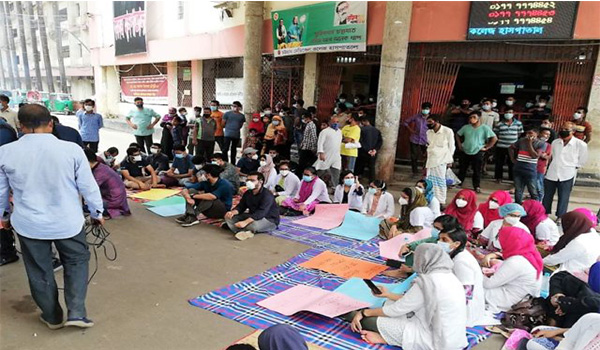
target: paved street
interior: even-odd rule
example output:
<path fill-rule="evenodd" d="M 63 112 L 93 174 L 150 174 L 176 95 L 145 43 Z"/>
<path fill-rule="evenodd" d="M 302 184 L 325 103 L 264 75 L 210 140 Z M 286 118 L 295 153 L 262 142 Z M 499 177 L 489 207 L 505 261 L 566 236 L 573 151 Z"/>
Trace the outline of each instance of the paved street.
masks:
<path fill-rule="evenodd" d="M 0 334 L 2 350 L 58 349 L 62 348 L 81 349 L 220 349 L 251 332 L 251 328 L 204 310 L 188 305 L 188 299 L 262 272 L 304 251 L 307 246 L 263 234 L 244 242 L 235 241 L 229 232 L 210 226 L 201 225 L 186 229 L 174 223 L 171 219 L 159 217 L 144 209 L 142 205 L 131 202 L 133 214 L 130 218 L 109 221 L 106 226 L 118 251 L 117 261 L 110 262 L 101 254 L 98 258 L 98 272 L 89 287 L 87 310 L 97 325 L 88 330 L 70 329 L 51 331 L 38 321 L 39 311 L 31 298 L 22 261 L 0 268 Z M 105 129 L 101 133 L 100 149 L 116 146 L 123 152 L 134 137 L 124 133 Z M 597 210 L 600 203 L 599 189 L 579 188 L 573 201 Z M 493 338 L 478 346 L 476 350 L 499 350 L 503 343 Z M 397 196 L 400 189 L 412 178 L 392 184 L 392 192 Z M 73 125 L 75 118 L 62 116 L 63 124 Z M 492 188 L 491 182 L 485 182 L 483 187 L 488 194 Z M 62 286 L 62 271 L 55 274 Z M 89 269 L 94 270 L 95 264 L 93 257 Z"/>

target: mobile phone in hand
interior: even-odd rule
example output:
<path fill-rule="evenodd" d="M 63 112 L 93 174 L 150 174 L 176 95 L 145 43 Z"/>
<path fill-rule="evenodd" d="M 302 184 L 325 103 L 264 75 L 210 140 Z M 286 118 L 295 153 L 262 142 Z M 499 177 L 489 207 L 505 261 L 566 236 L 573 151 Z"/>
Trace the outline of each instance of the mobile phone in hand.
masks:
<path fill-rule="evenodd" d="M 386 265 L 395 268 L 400 268 L 402 265 L 403 264 L 402 261 L 391 259 L 387 259 L 386 261 Z"/>
<path fill-rule="evenodd" d="M 374 294 L 378 295 L 382 294 L 381 290 L 369 279 L 363 279 L 363 280 L 371 290 Z"/>

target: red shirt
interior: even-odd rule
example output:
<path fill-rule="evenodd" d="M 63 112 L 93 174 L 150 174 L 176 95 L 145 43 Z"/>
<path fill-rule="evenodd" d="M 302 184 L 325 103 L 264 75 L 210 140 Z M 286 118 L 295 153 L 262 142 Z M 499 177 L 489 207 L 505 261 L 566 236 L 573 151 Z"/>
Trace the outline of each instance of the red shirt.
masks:
<path fill-rule="evenodd" d="M 548 159 L 544 159 L 540 157 L 537 162 L 537 172 L 541 174 L 545 174 L 547 169 L 548 161 Z M 546 155 L 551 155 L 551 144 L 547 142 L 546 143 L 546 147 L 543 153 Z"/>
<path fill-rule="evenodd" d="M 590 123 L 586 121 L 584 121 L 580 124 L 575 123 L 575 129 L 574 136 L 579 139 L 585 141 L 586 135 L 587 134 L 592 132 L 592 127 Z"/>

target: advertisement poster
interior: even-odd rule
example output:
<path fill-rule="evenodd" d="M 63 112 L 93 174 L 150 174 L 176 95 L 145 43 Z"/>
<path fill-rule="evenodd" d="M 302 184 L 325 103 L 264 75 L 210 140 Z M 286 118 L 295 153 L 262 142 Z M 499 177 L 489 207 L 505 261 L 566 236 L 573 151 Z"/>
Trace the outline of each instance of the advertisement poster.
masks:
<path fill-rule="evenodd" d="M 157 75 L 155 76 L 140 76 L 122 77 L 121 79 L 122 101 L 126 102 L 133 103 L 135 97 L 139 97 L 143 98 L 146 104 L 168 105 L 168 84 L 166 76 Z"/>
<path fill-rule="evenodd" d="M 146 44 L 146 22 L 145 1 L 115 1 L 113 4 L 113 27 L 115 42 L 115 56 L 119 56 L 140 53 L 144 53 L 147 51 Z"/>
<path fill-rule="evenodd" d="M 274 56 L 281 56 L 303 54 L 309 52 L 366 51 L 367 31 L 367 1 L 352 2 L 348 1 L 331 1 L 283 10 L 271 11 L 273 32 Z"/>
<path fill-rule="evenodd" d="M 578 6 L 578 2 L 574 1 L 480 1 L 471 3 L 467 40 L 538 39 L 572 39 L 573 31 Z"/>
<path fill-rule="evenodd" d="M 231 104 L 235 101 L 239 101 L 243 104 L 244 95 L 243 94 L 243 78 L 215 78 L 216 88 L 216 95 L 215 93 L 216 100 L 218 100 L 220 104 Z"/>

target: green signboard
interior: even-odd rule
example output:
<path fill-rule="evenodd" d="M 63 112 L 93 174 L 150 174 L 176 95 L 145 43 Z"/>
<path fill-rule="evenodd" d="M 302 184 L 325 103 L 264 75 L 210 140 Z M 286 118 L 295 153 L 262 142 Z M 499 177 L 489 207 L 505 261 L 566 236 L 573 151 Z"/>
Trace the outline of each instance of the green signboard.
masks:
<path fill-rule="evenodd" d="M 303 54 L 309 52 L 359 51 L 366 51 L 367 31 L 367 1 L 331 1 L 283 10 L 272 11 L 271 15 L 273 31 L 274 56 L 281 56 Z"/>

